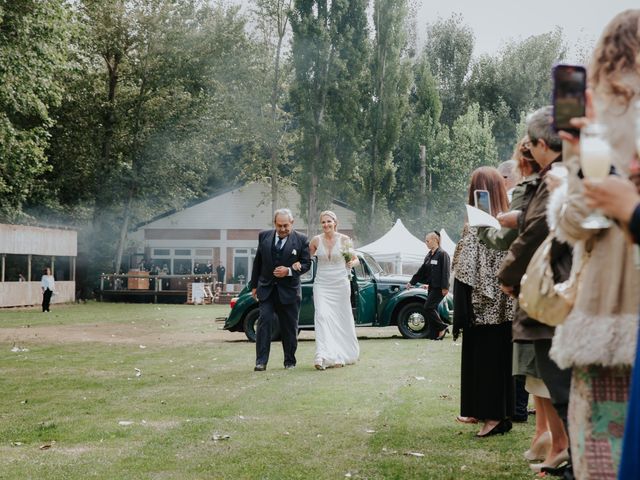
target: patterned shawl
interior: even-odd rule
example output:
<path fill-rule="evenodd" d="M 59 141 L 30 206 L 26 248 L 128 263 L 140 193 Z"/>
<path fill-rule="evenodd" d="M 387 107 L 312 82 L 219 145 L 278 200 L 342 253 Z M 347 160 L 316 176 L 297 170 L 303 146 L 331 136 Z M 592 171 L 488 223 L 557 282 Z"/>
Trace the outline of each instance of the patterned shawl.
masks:
<path fill-rule="evenodd" d="M 497 274 L 503 260 L 508 252 L 490 249 L 480 242 L 477 233 L 477 228 L 470 227 L 466 223 L 461 238 L 457 244 L 452 263 L 454 272 L 454 278 L 463 283 L 472 287 L 472 294 L 471 299 L 475 316 L 474 325 L 494 325 L 513 320 L 514 312 L 514 300 L 500 290 Z"/>

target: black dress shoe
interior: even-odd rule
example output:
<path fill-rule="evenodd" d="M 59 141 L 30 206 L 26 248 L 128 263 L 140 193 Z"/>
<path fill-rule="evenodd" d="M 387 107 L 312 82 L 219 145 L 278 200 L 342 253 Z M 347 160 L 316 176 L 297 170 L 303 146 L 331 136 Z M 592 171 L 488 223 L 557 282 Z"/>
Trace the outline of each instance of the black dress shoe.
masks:
<path fill-rule="evenodd" d="M 266 365 L 262 364 L 256 364 L 254 368 L 254 371 L 265 371 L 266 369 Z"/>
<path fill-rule="evenodd" d="M 502 435 L 508 432 L 512 429 L 512 422 L 507 419 L 501 421 L 497 424 L 490 430 L 486 433 L 481 435 L 476 433 L 476 437 L 483 438 L 498 434 Z"/>

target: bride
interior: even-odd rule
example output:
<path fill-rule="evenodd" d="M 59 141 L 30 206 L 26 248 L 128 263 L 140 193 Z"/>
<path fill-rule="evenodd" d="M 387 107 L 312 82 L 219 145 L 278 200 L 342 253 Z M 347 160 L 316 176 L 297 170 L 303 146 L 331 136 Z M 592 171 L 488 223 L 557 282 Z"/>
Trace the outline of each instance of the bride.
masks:
<path fill-rule="evenodd" d="M 351 247 L 351 241 L 348 236 L 337 233 L 338 220 L 336 214 L 331 211 L 324 211 L 319 215 L 323 233 L 313 238 L 310 243 L 310 253 L 317 256 L 317 272 L 313 287 L 315 314 L 314 318 L 316 342 L 315 368 L 321 370 L 355 363 L 359 355 L 359 348 L 350 299 L 350 285 L 348 274 L 350 269 L 359 262 Z"/>

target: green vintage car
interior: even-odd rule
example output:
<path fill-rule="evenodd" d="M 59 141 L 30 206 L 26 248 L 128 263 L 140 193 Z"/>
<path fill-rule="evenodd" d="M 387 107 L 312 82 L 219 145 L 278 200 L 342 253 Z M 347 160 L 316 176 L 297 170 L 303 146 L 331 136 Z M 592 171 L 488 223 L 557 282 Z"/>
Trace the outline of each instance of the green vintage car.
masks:
<path fill-rule="evenodd" d="M 434 338 L 438 332 L 430 332 L 426 321 L 424 305 L 428 292 L 421 288 L 405 289 L 410 276 L 406 275 L 387 275 L 376 261 L 367 253 L 357 252 L 360 263 L 352 269 L 351 298 L 356 326 L 367 326 L 382 327 L 396 325 L 404 338 Z M 251 295 L 251 291 L 247 285 L 231 303 L 231 310 L 225 321 L 224 329 L 231 331 L 244 331 L 249 341 L 255 341 L 257 324 L 259 317 L 258 305 Z M 302 299 L 299 318 L 299 329 L 314 329 L 313 283 L 317 266 L 314 259 L 310 270 L 301 277 Z M 448 295 L 439 306 L 439 314 L 445 322 L 451 323 L 453 316 L 453 307 L 452 296 Z M 272 340 L 279 339 L 279 328 L 276 321 L 272 328 Z"/>

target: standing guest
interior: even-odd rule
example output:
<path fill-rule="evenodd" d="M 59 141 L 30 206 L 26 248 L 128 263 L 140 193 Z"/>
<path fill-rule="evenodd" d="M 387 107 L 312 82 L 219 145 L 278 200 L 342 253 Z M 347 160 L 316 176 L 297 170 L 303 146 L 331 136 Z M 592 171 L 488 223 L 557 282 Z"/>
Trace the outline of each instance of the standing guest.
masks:
<path fill-rule="evenodd" d="M 42 312 L 50 312 L 50 304 L 51 298 L 55 289 L 55 281 L 50 269 L 51 268 L 47 267 L 43 270 L 43 274 L 41 278 L 41 287 L 43 296 L 42 307 Z"/>
<path fill-rule="evenodd" d="M 528 117 L 527 124 L 529 142 L 526 146 L 541 169 L 539 174 L 541 179 L 530 202 L 521 214 L 519 235 L 510 246 L 507 256 L 498 273 L 498 277 L 504 291 L 517 297 L 521 280 L 533 255 L 549 233 L 549 227 L 547 221 L 547 207 L 549 192 L 546 176 L 554 164 L 562 161 L 562 140 L 552 128 L 552 107 L 543 107 Z M 530 465 L 534 471 L 539 472 L 546 468 L 557 468 L 569 461 L 568 442 L 566 431 L 566 423 L 571 373 L 569 369 L 561 370 L 549 357 L 554 328 L 546 325 L 528 316 L 519 305 L 513 323 L 513 338 L 515 342 L 532 342 L 534 346 L 536 367 L 550 395 L 553 408 L 544 409 L 551 434 L 551 446 L 543 462 Z M 557 281 L 567 280 L 569 274 L 571 255 L 569 247 L 562 242 L 554 241 L 551 251 Z"/>
<path fill-rule="evenodd" d="M 596 183 L 585 180 L 584 184 L 587 207 L 600 209 L 603 213 L 619 221 L 631 234 L 633 241 L 640 246 L 640 197 L 635 185 L 628 180 L 613 176 L 610 176 L 602 182 Z M 640 428 L 640 349 L 636 344 L 636 354 L 633 369 L 624 436 L 622 454 L 618 477 L 621 480 L 640 478 Z"/>
<path fill-rule="evenodd" d="M 220 262 L 218 266 L 216 268 L 217 281 L 224 287 L 225 281 L 225 276 L 226 270 L 222 262 Z"/>
<path fill-rule="evenodd" d="M 348 275 L 351 268 L 359 262 L 351 247 L 350 238 L 337 232 L 338 220 L 336 214 L 331 211 L 325 211 L 320 214 L 320 222 L 324 233 L 313 238 L 310 243 L 310 254 L 317 257 L 317 273 L 313 284 L 314 318 L 316 341 L 315 368 L 321 370 L 355 363 L 360 355 L 350 298 L 350 285 Z"/>
<path fill-rule="evenodd" d="M 212 274 L 213 270 L 213 268 L 211 260 L 208 260 L 207 264 L 205 268 L 205 273 L 208 274 Z"/>
<path fill-rule="evenodd" d="M 640 300 L 640 273 L 635 264 L 635 247 L 627 240 L 625 232 L 619 224 L 597 230 L 583 228 L 583 221 L 591 211 L 586 205 L 583 182 L 579 177 L 580 151 L 569 147 L 571 152 L 566 162 L 570 172 L 566 197 L 558 199 L 552 211 L 557 217 L 557 235 L 574 244 L 575 261 L 582 263 L 574 307 L 554 336 L 551 357 L 562 367 L 572 367 L 569 427 L 574 471 L 577 478 L 592 479 L 615 478 L 618 473 L 632 367 L 635 358 Z M 589 70 L 589 84 L 592 90 L 593 109 L 588 108 L 589 115 L 605 128 L 605 136 L 611 148 L 611 160 L 617 174 L 626 178 L 629 174 L 632 161 L 637 153 L 633 104 L 640 98 L 640 9 L 624 11 L 612 19 L 596 44 Z M 575 119 L 574 126 L 586 126 L 586 119 Z M 577 140 L 566 134 L 565 139 L 577 146 Z"/>
<path fill-rule="evenodd" d="M 546 413 L 549 409 L 553 409 L 548 392 L 535 365 L 535 354 L 533 344 L 516 342 L 513 346 L 513 371 L 515 387 L 515 412 L 512 421 L 527 421 L 528 413 L 529 393 L 533 394 L 533 400 L 536 411 L 536 429 L 529 448 L 524 455 L 527 460 L 543 460 L 546 456 L 547 450 L 550 445 L 550 427 Z M 513 155 L 517 163 L 520 176 L 523 180 L 514 188 L 509 211 L 519 213 L 526 209 L 537 189 L 540 180 L 538 174 L 540 168 L 526 146 L 529 142 L 529 137 L 525 135 L 516 146 Z M 508 250 L 511 244 L 517 237 L 519 233 L 516 222 L 515 228 L 504 227 L 500 229 L 485 227 L 477 229 L 480 240 L 490 248 L 501 250 Z"/>
<path fill-rule="evenodd" d="M 476 437 L 484 437 L 508 432 L 513 427 L 509 418 L 513 415 L 514 399 L 512 367 L 511 323 L 513 315 L 513 299 L 501 292 L 496 274 L 505 256 L 504 252 L 490 249 L 481 243 L 477 234 L 477 229 L 467 224 L 457 245 L 453 260 L 454 278 L 454 340 L 463 329 L 461 369 L 461 405 L 460 414 L 462 419 L 472 418 L 484 422 Z M 491 198 L 491 209 L 494 216 L 509 208 L 502 177 L 495 168 L 481 167 L 473 172 L 469 189 L 469 204 L 473 204 L 474 190 L 488 190 Z"/>
<path fill-rule="evenodd" d="M 420 282 L 421 287 L 428 290 L 427 299 L 425 303 L 426 317 L 433 340 L 442 340 L 447 332 L 447 327 L 440 317 L 437 310 L 440 303 L 444 297 L 448 294 L 450 279 L 450 258 L 447 252 L 440 248 L 440 234 L 436 230 L 426 235 L 425 242 L 429 251 L 422 265 L 406 286 L 408 289 Z"/>
<path fill-rule="evenodd" d="M 259 239 L 250 282 L 253 297 L 259 301 L 260 318 L 256 336 L 256 358 L 255 371 L 265 371 L 269 358 L 271 339 L 272 323 L 278 318 L 281 332 L 284 355 L 284 368 L 289 369 L 296 367 L 298 320 L 301 299 L 300 276 L 310 269 L 311 263 L 307 237 L 293 229 L 294 217 L 289 209 L 278 209 L 274 215 L 274 229 L 260 232 Z"/>

